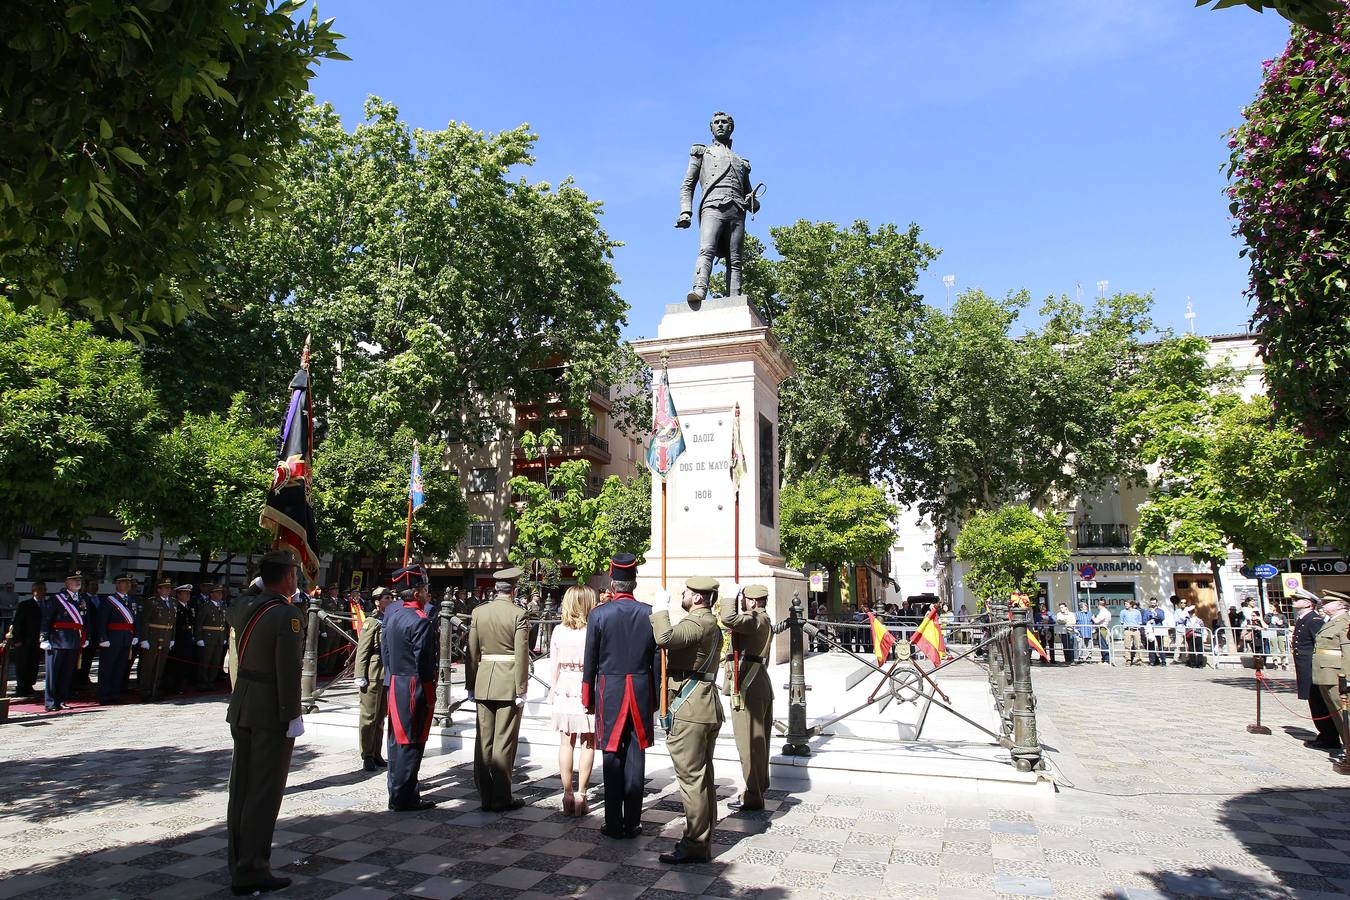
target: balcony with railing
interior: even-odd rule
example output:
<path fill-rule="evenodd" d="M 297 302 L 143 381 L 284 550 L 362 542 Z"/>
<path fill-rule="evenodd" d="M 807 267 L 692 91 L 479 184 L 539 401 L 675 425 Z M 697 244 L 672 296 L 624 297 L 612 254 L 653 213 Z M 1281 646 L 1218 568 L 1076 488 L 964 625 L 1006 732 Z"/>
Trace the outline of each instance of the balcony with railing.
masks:
<path fill-rule="evenodd" d="M 1131 543 L 1129 526 L 1117 523 L 1098 524 L 1094 523 L 1079 523 L 1076 528 L 1077 547 L 1085 548 L 1129 549 Z"/>
<path fill-rule="evenodd" d="M 579 459 L 589 459 L 593 464 L 606 465 L 611 461 L 609 442 L 579 423 L 571 423 L 565 420 L 551 424 L 561 437 L 561 445 L 548 450 L 549 467 L 559 461 Z M 542 458 L 528 459 L 519 439 L 526 429 L 520 429 L 513 451 L 513 468 L 518 475 L 536 469 L 542 470 L 543 464 Z M 527 430 L 535 431 L 542 430 L 542 426 L 531 427 Z"/>

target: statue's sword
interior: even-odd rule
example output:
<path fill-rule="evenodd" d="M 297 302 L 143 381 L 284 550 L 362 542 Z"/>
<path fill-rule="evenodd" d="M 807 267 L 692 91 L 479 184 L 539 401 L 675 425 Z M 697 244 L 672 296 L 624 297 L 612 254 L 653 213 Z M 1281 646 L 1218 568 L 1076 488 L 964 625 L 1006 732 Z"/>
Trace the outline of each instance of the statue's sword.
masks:
<path fill-rule="evenodd" d="M 766 187 L 762 181 L 746 196 L 746 207 L 752 221 L 754 221 L 756 201 L 766 193 Z"/>

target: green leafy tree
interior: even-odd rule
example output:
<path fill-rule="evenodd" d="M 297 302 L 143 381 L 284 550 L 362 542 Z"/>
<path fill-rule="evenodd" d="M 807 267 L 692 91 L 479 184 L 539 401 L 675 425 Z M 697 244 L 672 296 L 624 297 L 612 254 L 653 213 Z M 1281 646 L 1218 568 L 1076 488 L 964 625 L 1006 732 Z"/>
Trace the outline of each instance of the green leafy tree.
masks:
<path fill-rule="evenodd" d="M 967 563 L 966 585 L 983 601 L 1009 597 L 1013 591 L 1034 592 L 1037 573 L 1053 569 L 1068 562 L 1069 554 L 1063 520 L 1054 512 L 1038 512 L 1022 503 L 976 513 L 963 527 L 955 545 L 956 558 Z"/>
<path fill-rule="evenodd" d="M 831 573 L 831 592 L 837 603 L 840 568 L 845 565 L 879 558 L 888 551 L 895 538 L 894 521 L 899 511 L 881 489 L 852 475 L 813 472 L 784 484 L 780 497 L 781 545 L 790 565 L 798 569 L 818 563 Z"/>
<path fill-rule="evenodd" d="M 977 512 L 1025 502 L 1035 509 L 1046 508 L 1136 467 L 1128 448 L 1120 442 L 1109 412 L 1113 396 L 1127 386 L 1140 354 L 1140 339 L 1149 329 L 1149 298 L 1122 294 L 1100 300 L 1090 309 L 1066 298 L 1049 298 L 1040 306 L 1041 327 L 1019 336 L 1013 329 L 1031 300 L 1024 290 L 1000 300 L 973 289 L 960 294 L 950 313 L 929 309 L 915 339 L 914 381 L 918 395 L 906 493 L 920 499 L 920 509 L 935 522 L 955 529 Z"/>
<path fill-rule="evenodd" d="M 196 0 L 191 5 L 155 0 L 133 3 L 53 1 L 10 4 L 0 26 L 0 120 L 7 136 L 0 146 L 0 290 L 18 308 L 64 309 L 101 317 L 141 335 L 148 323 L 179 323 L 189 311 L 210 307 L 211 261 L 200 247 L 223 222 L 277 206 L 275 183 L 285 147 L 299 136 L 302 98 L 319 59 L 342 59 L 331 23 L 295 17 L 304 0 Z"/>
<path fill-rule="evenodd" d="M 641 562 L 651 547 L 652 492 L 650 471 L 644 467 L 635 475 L 627 480 L 612 475 L 605 480 L 599 498 L 599 513 L 609 538 L 609 555 L 623 552 L 635 554 Z"/>
<path fill-rule="evenodd" d="M 411 461 L 415 442 L 412 429 L 400 428 L 388 436 L 344 429 L 332 432 L 315 450 L 314 502 L 320 545 L 337 556 L 352 558 L 370 554 L 381 569 L 388 560 L 401 559 L 406 531 Z M 468 508 L 457 475 L 441 462 L 447 457 L 445 444 L 424 442 L 420 447 L 425 503 L 415 514 L 412 531 L 414 553 L 423 557 L 446 558 L 467 533 L 469 522 Z"/>
<path fill-rule="evenodd" d="M 96 336 L 88 323 L 69 320 L 65 315 L 43 315 L 34 310 L 18 313 L 0 302 L 0 536 L 13 538 L 24 525 L 78 540 L 80 524 L 89 515 L 111 511 L 121 500 L 151 489 L 153 449 L 162 420 L 154 391 L 145 382 L 137 349 L 129 343 Z"/>
<path fill-rule="evenodd" d="M 1343 9 L 1342 0 L 1196 0 L 1195 7 L 1210 7 L 1217 10 L 1241 6 L 1260 12 L 1272 9 L 1289 21 L 1316 31 L 1328 34 L 1334 33 L 1335 16 Z"/>
<path fill-rule="evenodd" d="M 1252 564 L 1294 554 L 1304 547 L 1299 527 L 1308 519 L 1299 504 L 1318 483 L 1317 465 L 1306 440 L 1276 420 L 1268 400 L 1262 396 L 1243 402 L 1233 390 L 1234 378 L 1230 369 L 1206 365 L 1204 339 L 1188 336 L 1157 344 L 1139 373 L 1134 387 L 1119 398 L 1123 433 L 1137 445 L 1140 459 L 1156 473 L 1148 499 L 1140 508 L 1132 549 L 1139 554 L 1180 554 L 1210 564 L 1216 576 L 1232 545 Z"/>
<path fill-rule="evenodd" d="M 265 500 L 275 458 L 275 431 L 252 422 L 242 395 L 235 398 L 226 414 L 187 414 L 177 426 L 159 435 L 152 452 L 153 488 L 125 498 L 116 508 L 130 535 L 146 534 L 158 527 L 166 539 L 177 541 L 200 557 L 199 577 L 205 579 L 214 553 L 245 554 L 266 544 L 266 534 L 258 525 L 259 512 Z"/>

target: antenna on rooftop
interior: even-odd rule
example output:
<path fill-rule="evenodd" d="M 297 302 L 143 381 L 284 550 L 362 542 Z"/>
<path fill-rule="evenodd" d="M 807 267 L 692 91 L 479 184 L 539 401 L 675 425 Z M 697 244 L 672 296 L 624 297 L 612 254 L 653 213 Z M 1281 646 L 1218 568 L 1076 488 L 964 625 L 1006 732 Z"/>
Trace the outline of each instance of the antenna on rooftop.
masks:
<path fill-rule="evenodd" d="M 1105 279 L 1096 281 L 1096 286 L 1099 293 L 1102 298 L 1106 298 L 1109 285 L 1109 281 Z"/>
<path fill-rule="evenodd" d="M 942 277 L 942 281 L 946 289 L 947 305 L 949 309 L 951 305 L 951 291 L 956 279 L 954 274 L 949 274 Z"/>
<path fill-rule="evenodd" d="M 1188 329 L 1191 334 L 1195 334 L 1195 326 L 1194 321 L 1196 317 L 1190 297 L 1188 295 L 1186 305 L 1186 312 L 1184 316 L 1188 321 L 1189 324 Z"/>

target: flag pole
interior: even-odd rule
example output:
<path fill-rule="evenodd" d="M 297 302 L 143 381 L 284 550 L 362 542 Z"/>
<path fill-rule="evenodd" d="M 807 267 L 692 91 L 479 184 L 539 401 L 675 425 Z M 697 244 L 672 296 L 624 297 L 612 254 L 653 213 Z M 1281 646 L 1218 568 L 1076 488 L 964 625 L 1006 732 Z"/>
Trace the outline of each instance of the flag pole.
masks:
<path fill-rule="evenodd" d="M 408 564 L 410 556 L 410 549 L 411 529 L 413 513 L 413 485 L 410 477 L 408 493 L 408 498 L 407 513 L 405 531 L 405 545 L 402 564 L 405 568 Z M 418 446 L 415 441 L 414 452 L 414 459 L 417 459 Z"/>
<path fill-rule="evenodd" d="M 667 584 L 667 484 L 665 476 L 661 476 L 661 586 L 664 591 Z M 667 714 L 668 704 L 668 657 L 666 649 L 662 647 L 660 655 L 660 702 L 659 715 L 663 721 Z"/>

